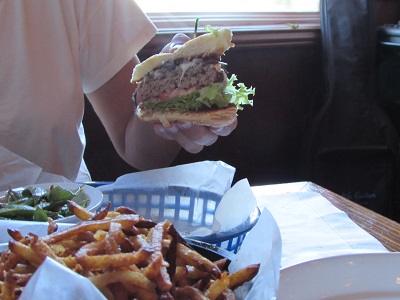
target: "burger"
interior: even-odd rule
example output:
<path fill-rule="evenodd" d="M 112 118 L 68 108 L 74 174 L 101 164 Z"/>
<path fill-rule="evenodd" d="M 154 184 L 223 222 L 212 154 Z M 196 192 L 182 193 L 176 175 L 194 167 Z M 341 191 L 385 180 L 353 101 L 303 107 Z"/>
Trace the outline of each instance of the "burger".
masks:
<path fill-rule="evenodd" d="M 231 30 L 225 28 L 215 29 L 210 26 L 205 26 L 206 33 L 188 41 L 173 53 L 162 53 L 154 55 L 134 67 L 131 82 L 137 85 L 133 97 L 133 101 L 136 107 L 135 113 L 142 120 L 148 122 L 160 122 L 167 128 L 170 122 L 180 121 L 201 125 L 218 127 L 230 125 L 237 117 L 237 111 L 243 109 L 243 105 L 252 105 L 253 101 L 249 99 L 249 95 L 255 95 L 255 88 L 248 88 L 242 83 L 235 84 L 237 77 L 233 74 L 228 78 L 225 63 L 221 62 L 221 57 L 229 48 L 234 47 Z"/>

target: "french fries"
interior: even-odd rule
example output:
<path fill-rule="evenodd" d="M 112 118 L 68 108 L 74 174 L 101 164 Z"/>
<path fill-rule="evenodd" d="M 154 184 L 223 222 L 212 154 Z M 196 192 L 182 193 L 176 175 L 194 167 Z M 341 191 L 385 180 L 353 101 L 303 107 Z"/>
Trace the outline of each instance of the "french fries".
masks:
<path fill-rule="evenodd" d="M 30 278 L 46 257 L 50 257 L 74 271 L 88 278 L 103 294 L 106 298 L 119 300 L 138 299 L 152 300 L 161 299 L 196 299 L 224 300 L 236 299 L 232 290 L 255 277 L 259 269 L 259 265 L 252 265 L 231 274 L 224 270 L 225 259 L 213 262 L 192 249 L 168 220 L 158 224 L 143 218 L 129 208 L 121 207 L 111 212 L 108 207 L 96 214 L 90 213 L 79 207 L 74 207 L 72 203 L 70 209 L 85 220 L 75 225 L 58 232 L 53 220 L 49 220 L 49 235 L 42 237 L 31 234 L 24 236 L 17 230 L 9 230 L 10 240 L 8 249 L 0 255 L 0 299 L 7 300 L 18 299 Z"/>

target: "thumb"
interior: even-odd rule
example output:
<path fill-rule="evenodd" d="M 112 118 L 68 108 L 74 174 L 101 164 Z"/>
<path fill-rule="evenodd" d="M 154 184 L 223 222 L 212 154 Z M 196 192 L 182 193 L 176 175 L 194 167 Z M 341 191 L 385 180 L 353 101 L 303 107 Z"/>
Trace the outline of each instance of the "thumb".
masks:
<path fill-rule="evenodd" d="M 171 42 L 164 46 L 164 47 L 161 52 L 162 53 L 172 53 L 175 51 L 185 43 L 191 39 L 187 36 L 188 35 L 181 33 L 177 33 L 171 40 Z"/>

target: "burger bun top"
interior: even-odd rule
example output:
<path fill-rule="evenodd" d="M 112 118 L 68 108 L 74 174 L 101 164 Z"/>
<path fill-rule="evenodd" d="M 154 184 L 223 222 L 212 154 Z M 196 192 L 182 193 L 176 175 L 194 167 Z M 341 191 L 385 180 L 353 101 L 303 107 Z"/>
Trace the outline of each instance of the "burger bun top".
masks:
<path fill-rule="evenodd" d="M 141 80 L 145 75 L 161 65 L 165 61 L 188 57 L 197 57 L 214 55 L 218 57 L 221 57 L 225 51 L 234 46 L 232 42 L 232 34 L 231 29 L 223 28 L 214 32 L 206 33 L 188 41 L 172 53 L 162 53 L 151 56 L 140 64 L 136 65 L 133 71 L 131 82 L 135 83 Z"/>

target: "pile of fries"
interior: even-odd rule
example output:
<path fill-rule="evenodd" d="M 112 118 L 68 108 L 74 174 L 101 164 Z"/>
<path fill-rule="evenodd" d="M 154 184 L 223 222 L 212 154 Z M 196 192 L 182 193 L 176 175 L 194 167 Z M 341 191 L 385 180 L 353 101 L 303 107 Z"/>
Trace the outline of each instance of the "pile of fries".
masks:
<path fill-rule="evenodd" d="M 260 268 L 258 264 L 252 265 L 230 274 L 223 268 L 227 262 L 226 258 L 213 262 L 192 249 L 180 235 L 169 221 L 155 223 L 140 216 L 127 207 L 120 207 L 111 212 L 109 206 L 95 215 L 71 201 L 68 208 L 83 221 L 71 227 L 58 231 L 56 223 L 49 218 L 48 235 L 40 238 L 33 233 L 25 236 L 17 230 L 8 229 L 10 237 L 9 248 L 0 255 L 0 274 L 1 300 L 18 299 L 30 278 L 46 257 L 50 257 L 61 264 L 86 277 L 100 290 L 107 299 L 147 299 L 235 299 L 233 289 L 254 278 Z"/>

